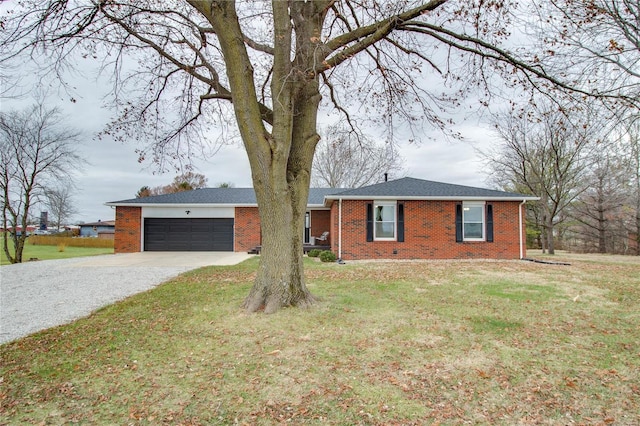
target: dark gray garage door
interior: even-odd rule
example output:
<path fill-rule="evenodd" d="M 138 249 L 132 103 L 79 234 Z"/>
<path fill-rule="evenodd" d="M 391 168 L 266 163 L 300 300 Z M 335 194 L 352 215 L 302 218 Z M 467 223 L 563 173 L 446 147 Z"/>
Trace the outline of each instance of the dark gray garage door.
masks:
<path fill-rule="evenodd" d="M 233 233 L 234 219 L 230 218 L 203 219 L 199 218 L 194 219 L 174 218 L 170 219 L 164 218 L 145 218 L 144 223 L 144 251 L 233 251 Z"/>

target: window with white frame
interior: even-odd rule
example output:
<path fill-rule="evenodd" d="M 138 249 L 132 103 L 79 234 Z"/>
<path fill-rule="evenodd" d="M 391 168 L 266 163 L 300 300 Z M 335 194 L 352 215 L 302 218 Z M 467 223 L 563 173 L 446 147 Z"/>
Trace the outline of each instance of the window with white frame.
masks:
<path fill-rule="evenodd" d="M 376 201 L 374 204 L 374 240 L 395 240 L 396 236 L 396 201 Z"/>
<path fill-rule="evenodd" d="M 484 241 L 485 237 L 485 202 L 464 202 L 463 205 L 462 219 L 463 225 L 463 240 L 468 241 Z"/>

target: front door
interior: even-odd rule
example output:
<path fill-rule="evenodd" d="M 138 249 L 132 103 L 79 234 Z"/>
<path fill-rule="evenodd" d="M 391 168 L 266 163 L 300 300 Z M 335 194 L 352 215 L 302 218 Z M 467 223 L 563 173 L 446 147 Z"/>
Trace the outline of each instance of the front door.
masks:
<path fill-rule="evenodd" d="M 310 239 L 311 221 L 310 212 L 306 212 L 305 217 L 305 223 L 304 234 L 303 243 L 308 244 L 310 243 Z"/>

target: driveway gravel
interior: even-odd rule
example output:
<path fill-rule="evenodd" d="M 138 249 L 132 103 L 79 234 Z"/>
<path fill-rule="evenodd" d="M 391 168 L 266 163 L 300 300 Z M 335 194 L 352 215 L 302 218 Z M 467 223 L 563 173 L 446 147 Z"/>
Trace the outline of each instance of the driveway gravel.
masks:
<path fill-rule="evenodd" d="M 156 253 L 145 252 L 58 260 L 37 261 L 0 267 L 0 344 L 14 340 L 44 329 L 67 323 L 89 314 L 97 309 L 123 299 L 134 294 L 148 290 L 186 271 L 207 265 L 238 263 L 250 256 L 241 253 Z"/>

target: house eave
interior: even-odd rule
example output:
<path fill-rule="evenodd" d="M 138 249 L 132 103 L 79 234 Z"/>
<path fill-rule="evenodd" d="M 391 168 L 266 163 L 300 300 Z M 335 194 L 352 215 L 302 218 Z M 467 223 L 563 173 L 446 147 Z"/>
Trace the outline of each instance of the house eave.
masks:
<path fill-rule="evenodd" d="M 168 207 L 183 208 L 187 207 L 192 208 L 196 208 L 200 207 L 205 208 L 219 208 L 252 207 L 258 207 L 258 205 L 254 203 L 129 203 L 109 202 L 104 204 L 105 206 L 116 207 L 147 207 L 166 208 Z M 313 209 L 321 209 L 323 210 L 329 207 L 324 204 L 309 204 L 306 208 Z"/>
<path fill-rule="evenodd" d="M 331 202 L 341 200 L 392 200 L 415 201 L 509 201 L 513 202 L 532 201 L 536 201 L 540 199 L 539 197 L 527 196 L 518 197 L 516 196 L 503 196 L 505 197 L 495 196 L 486 197 L 478 196 L 377 196 L 373 195 L 361 196 L 348 196 L 332 195 L 325 197 L 325 206 L 330 206 Z"/>
<path fill-rule="evenodd" d="M 157 203 L 125 203 L 112 202 L 104 204 L 107 206 L 118 207 L 159 207 L 166 208 L 168 207 L 183 208 L 187 207 L 192 208 L 202 207 L 203 208 L 230 207 L 257 207 L 257 204 L 226 203 Z"/>

